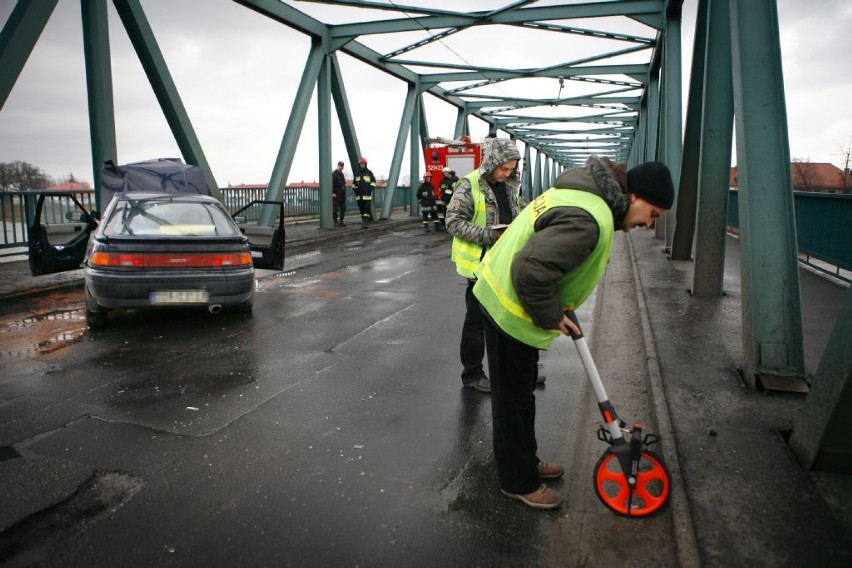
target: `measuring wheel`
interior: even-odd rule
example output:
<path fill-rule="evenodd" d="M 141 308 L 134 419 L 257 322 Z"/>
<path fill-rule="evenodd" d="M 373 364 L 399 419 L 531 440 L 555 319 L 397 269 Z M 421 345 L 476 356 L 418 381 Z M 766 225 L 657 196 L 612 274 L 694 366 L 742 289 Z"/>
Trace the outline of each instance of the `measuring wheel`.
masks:
<path fill-rule="evenodd" d="M 635 485 L 632 489 L 615 453 L 609 448 L 601 455 L 594 469 L 594 483 L 596 494 L 605 506 L 618 515 L 634 517 L 650 516 L 664 509 L 669 501 L 671 485 L 670 474 L 661 457 L 649 450 L 642 450 L 638 465 Z"/>

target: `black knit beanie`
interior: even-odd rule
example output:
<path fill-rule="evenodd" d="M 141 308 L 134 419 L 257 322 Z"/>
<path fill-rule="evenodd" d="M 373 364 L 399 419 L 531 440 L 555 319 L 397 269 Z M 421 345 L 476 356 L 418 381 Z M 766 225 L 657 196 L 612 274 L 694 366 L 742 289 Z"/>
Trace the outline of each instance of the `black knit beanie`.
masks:
<path fill-rule="evenodd" d="M 674 202 L 674 188 L 670 171 L 665 164 L 659 161 L 653 161 L 644 163 L 627 171 L 627 191 L 648 202 L 653 205 L 667 210 L 671 208 Z"/>

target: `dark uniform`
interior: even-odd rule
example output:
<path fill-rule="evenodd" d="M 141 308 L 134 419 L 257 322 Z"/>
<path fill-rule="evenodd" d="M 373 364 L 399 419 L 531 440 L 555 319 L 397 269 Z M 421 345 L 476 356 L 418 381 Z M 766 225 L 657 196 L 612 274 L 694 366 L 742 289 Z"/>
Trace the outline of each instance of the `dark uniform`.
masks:
<path fill-rule="evenodd" d="M 361 216 L 362 224 L 362 228 L 367 228 L 368 223 L 373 223 L 372 207 L 373 193 L 376 187 L 376 180 L 374 174 L 367 167 L 367 160 L 363 157 L 359 159 L 359 170 L 354 173 L 353 184 L 353 190 L 355 194 Z"/>
<path fill-rule="evenodd" d="M 341 227 L 345 227 L 344 219 L 346 208 L 346 198 L 345 177 L 340 167 L 344 165 L 341 161 L 338 166 L 332 173 L 332 199 L 334 226 Z"/>
<path fill-rule="evenodd" d="M 417 193 L 421 210 L 424 230 L 430 233 L 429 225 L 431 216 L 431 222 L 434 222 L 436 232 L 443 230 L 439 220 L 437 206 L 434 191 L 434 187 L 431 182 L 431 176 L 424 176 L 424 180 L 418 188 Z"/>
<path fill-rule="evenodd" d="M 453 182 L 450 169 L 444 166 L 442 174 L 443 173 L 439 186 L 440 195 L 437 203 L 438 211 L 438 216 L 442 226 L 445 226 L 447 205 L 452 197 L 453 189 Z"/>

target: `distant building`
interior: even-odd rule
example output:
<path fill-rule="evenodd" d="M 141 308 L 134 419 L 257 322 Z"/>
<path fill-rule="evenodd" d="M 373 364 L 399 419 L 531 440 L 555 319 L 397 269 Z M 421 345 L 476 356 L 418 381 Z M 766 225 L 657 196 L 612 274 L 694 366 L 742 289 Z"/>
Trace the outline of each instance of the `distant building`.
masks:
<path fill-rule="evenodd" d="M 46 188 L 47 190 L 62 191 L 70 191 L 91 190 L 92 188 L 88 183 L 72 182 L 67 181 L 52 185 Z"/>
<path fill-rule="evenodd" d="M 829 163 L 793 162 L 791 168 L 793 190 L 798 191 L 846 194 L 852 193 L 852 174 L 844 174 L 843 170 Z M 732 167 L 730 173 L 730 187 L 733 189 L 738 187 L 737 174 L 737 167 Z"/>

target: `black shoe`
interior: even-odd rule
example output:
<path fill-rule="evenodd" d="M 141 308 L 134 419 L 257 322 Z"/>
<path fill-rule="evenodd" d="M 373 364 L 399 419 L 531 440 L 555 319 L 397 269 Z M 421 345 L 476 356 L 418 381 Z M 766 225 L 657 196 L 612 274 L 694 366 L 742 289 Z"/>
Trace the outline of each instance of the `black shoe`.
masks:
<path fill-rule="evenodd" d="M 472 382 L 463 384 L 465 388 L 471 388 L 482 392 L 491 393 L 490 381 L 487 377 L 483 376 Z"/>
<path fill-rule="evenodd" d="M 424 231 L 428 233 L 430 232 L 430 230 L 428 226 L 424 225 Z"/>
<path fill-rule="evenodd" d="M 546 380 L 546 375 L 542 374 L 538 374 L 537 378 L 536 379 L 536 384 L 539 385 L 544 384 Z"/>
<path fill-rule="evenodd" d="M 341 220 L 338 225 L 340 227 L 344 227 L 347 225 L 342 221 L 344 220 Z"/>

